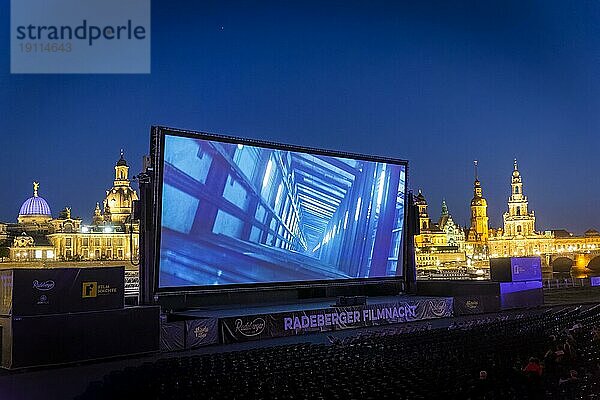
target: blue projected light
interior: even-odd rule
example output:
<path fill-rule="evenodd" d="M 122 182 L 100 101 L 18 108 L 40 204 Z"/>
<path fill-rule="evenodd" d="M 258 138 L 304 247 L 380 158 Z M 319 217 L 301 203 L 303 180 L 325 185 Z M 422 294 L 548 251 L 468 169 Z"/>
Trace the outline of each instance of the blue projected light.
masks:
<path fill-rule="evenodd" d="M 287 147 L 275 148 L 252 145 L 245 141 L 233 142 L 215 137 L 190 137 L 167 133 L 164 140 L 163 158 L 159 276 L 159 288 L 308 281 L 395 276 L 402 274 L 402 258 L 401 245 L 404 220 L 405 168 L 404 163 L 337 157 L 319 152 L 296 151 Z"/>

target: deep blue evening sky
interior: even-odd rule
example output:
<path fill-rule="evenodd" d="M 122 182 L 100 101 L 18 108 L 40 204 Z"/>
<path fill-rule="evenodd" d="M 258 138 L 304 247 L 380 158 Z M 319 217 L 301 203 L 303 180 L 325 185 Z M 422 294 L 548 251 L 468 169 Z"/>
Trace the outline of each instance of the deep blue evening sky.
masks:
<path fill-rule="evenodd" d="M 537 230 L 564 228 L 580 233 L 591 226 L 600 229 L 600 179 L 598 170 L 600 139 L 600 1 L 528 1 L 418 2 L 407 6 L 392 2 L 277 2 L 244 3 L 153 0 L 151 75 L 9 75 L 9 0 L 2 0 L 0 12 L 0 118 L 2 132 L 0 136 L 0 221 L 15 221 L 21 202 L 31 195 L 33 179 L 41 182 L 40 194 L 49 201 L 54 215 L 66 205 L 89 222 L 95 205 L 112 183 L 113 167 L 122 146 L 134 172 L 139 171 L 142 155 L 148 152 L 150 125 L 159 124 L 313 146 L 410 159 L 410 187 L 423 189 L 436 219 L 444 196 L 456 221 L 466 224 L 472 191 L 473 159 L 480 159 L 480 175 L 493 226 L 498 226 L 506 206 L 513 157 L 518 157 L 531 207 L 537 213 Z"/>

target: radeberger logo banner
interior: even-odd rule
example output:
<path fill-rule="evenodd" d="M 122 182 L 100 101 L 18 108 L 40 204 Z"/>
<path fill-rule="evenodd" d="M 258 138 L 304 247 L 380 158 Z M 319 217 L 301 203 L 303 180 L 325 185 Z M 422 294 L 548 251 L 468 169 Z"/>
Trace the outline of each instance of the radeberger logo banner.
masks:
<path fill-rule="evenodd" d="M 150 73 L 150 0 L 11 0 L 11 20 L 10 29 L 11 51 L 11 73 Z"/>

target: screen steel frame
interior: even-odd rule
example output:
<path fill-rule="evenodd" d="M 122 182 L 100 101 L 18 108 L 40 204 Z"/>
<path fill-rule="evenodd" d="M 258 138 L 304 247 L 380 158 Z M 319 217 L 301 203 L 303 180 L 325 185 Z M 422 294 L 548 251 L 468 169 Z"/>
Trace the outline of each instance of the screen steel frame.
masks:
<path fill-rule="evenodd" d="M 152 203 L 153 213 L 154 239 L 151 241 L 154 245 L 152 264 L 152 286 L 155 294 L 173 294 L 209 292 L 222 292 L 242 290 L 265 290 L 347 285 L 366 283 L 372 284 L 377 282 L 404 281 L 407 261 L 404 249 L 404 245 L 406 238 L 406 222 L 407 208 L 406 199 L 408 183 L 408 160 L 349 152 L 315 148 L 219 134 L 159 126 L 153 126 L 151 134 L 150 155 L 154 171 Z M 392 164 L 404 167 L 405 177 L 404 187 L 405 201 L 403 208 L 403 226 L 401 239 L 399 245 L 399 251 L 402 255 L 402 261 L 397 267 L 402 267 L 402 275 L 383 277 L 365 277 L 332 279 L 262 282 L 210 285 L 177 286 L 159 287 L 160 269 L 160 258 L 162 226 L 162 210 L 164 174 L 165 139 L 167 135 L 232 144 L 239 144 L 270 149 L 345 158 L 363 161 Z"/>

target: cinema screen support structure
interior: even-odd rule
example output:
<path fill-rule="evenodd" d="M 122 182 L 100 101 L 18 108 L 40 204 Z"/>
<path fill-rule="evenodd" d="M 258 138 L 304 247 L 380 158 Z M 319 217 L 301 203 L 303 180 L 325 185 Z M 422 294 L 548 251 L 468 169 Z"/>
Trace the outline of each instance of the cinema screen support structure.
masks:
<path fill-rule="evenodd" d="M 153 279 L 155 292 L 169 292 L 300 285 L 399 279 L 404 272 L 403 241 L 405 226 L 406 161 L 365 155 L 337 152 L 160 127 L 154 127 L 152 141 L 154 217 L 155 246 Z"/>

